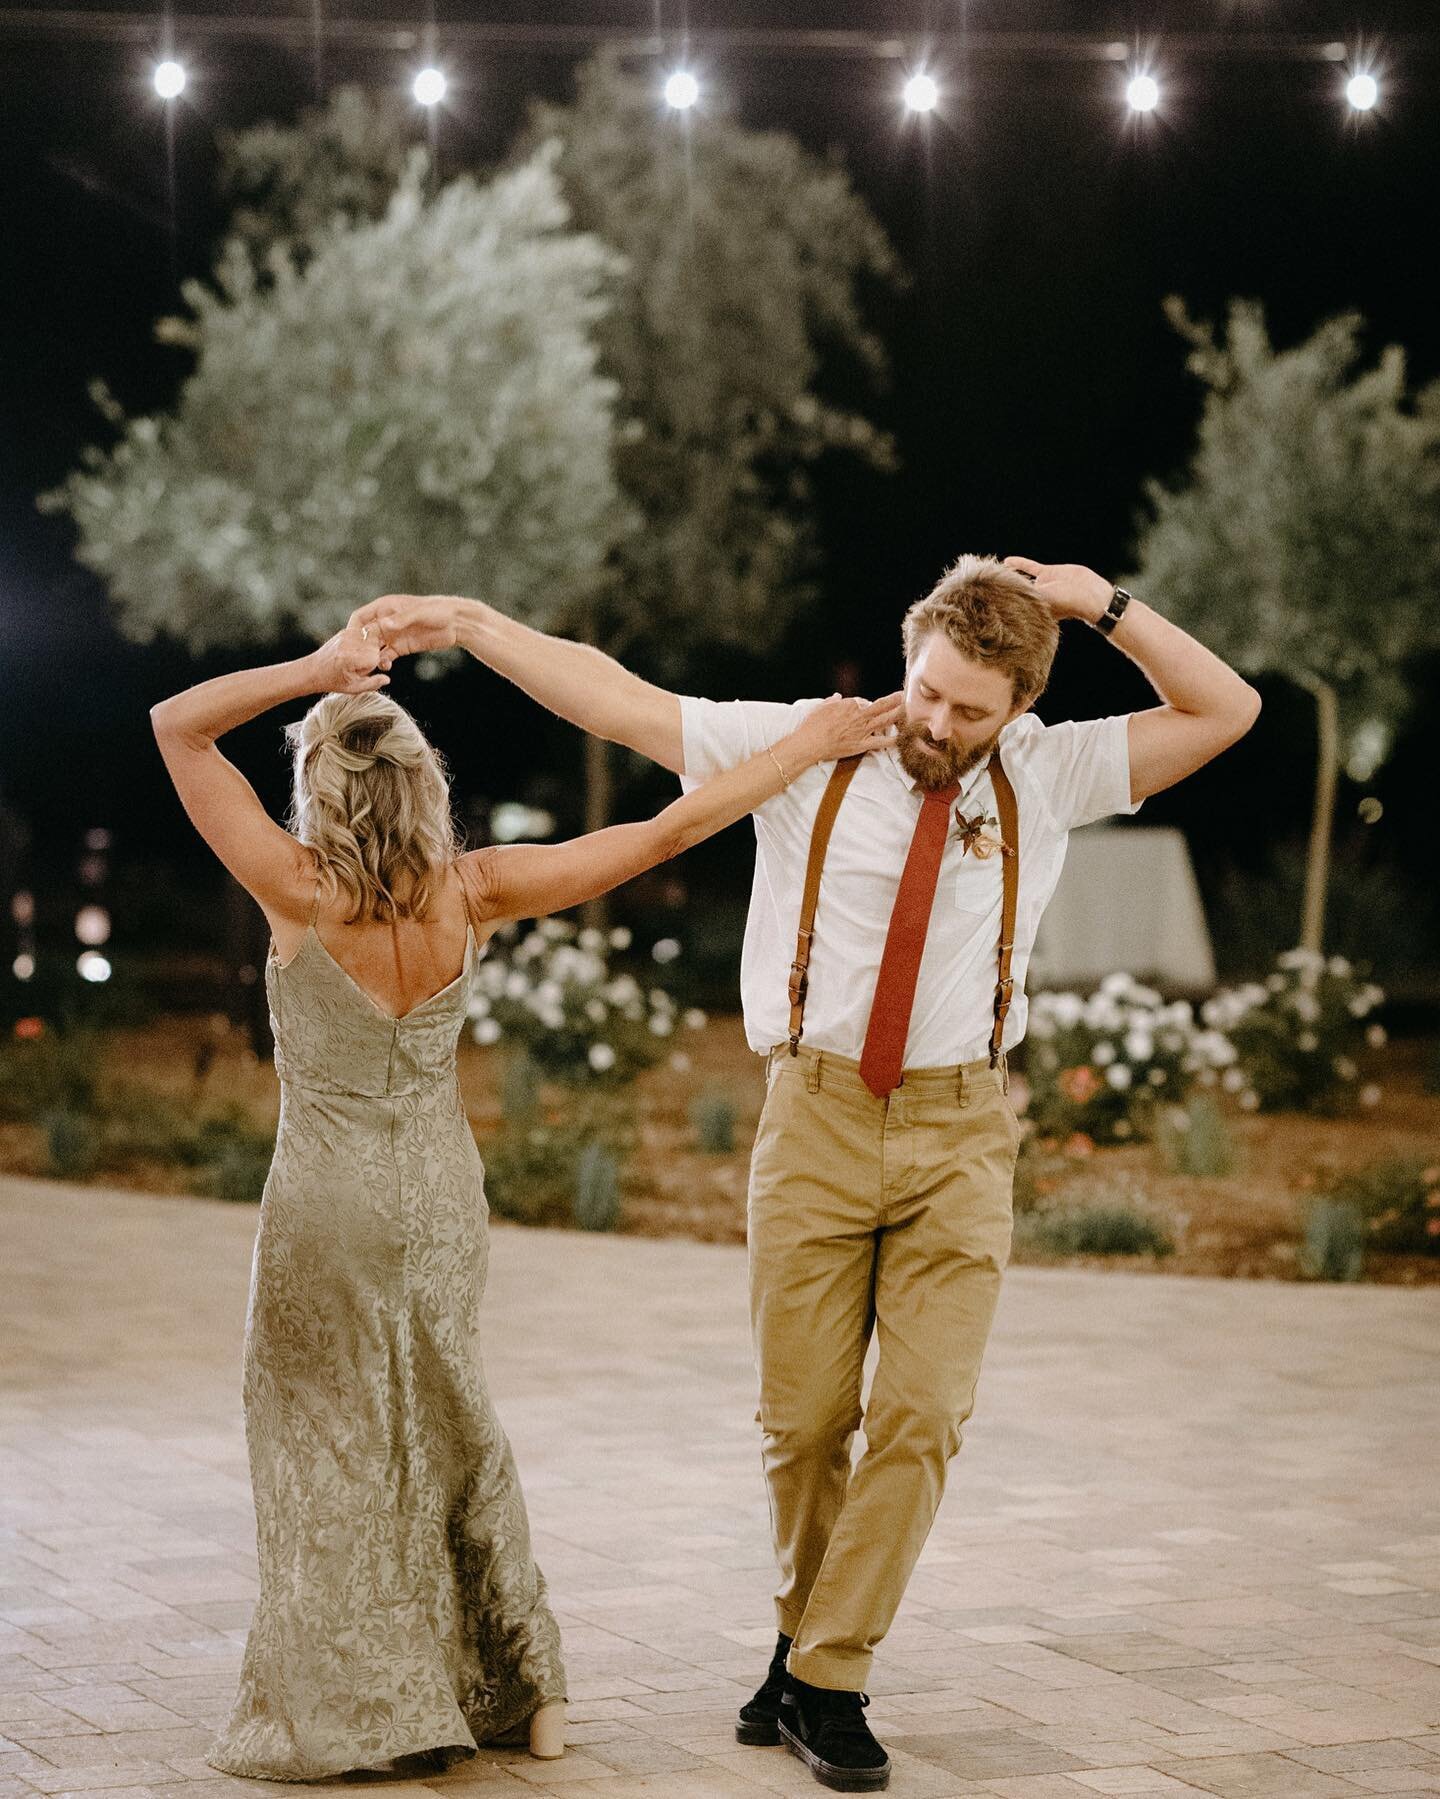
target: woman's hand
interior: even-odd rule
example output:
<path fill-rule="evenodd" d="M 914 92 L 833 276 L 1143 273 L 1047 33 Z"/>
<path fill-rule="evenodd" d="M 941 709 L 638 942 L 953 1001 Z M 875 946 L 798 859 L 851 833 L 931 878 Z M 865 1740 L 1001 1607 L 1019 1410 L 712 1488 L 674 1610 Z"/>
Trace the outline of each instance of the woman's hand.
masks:
<path fill-rule="evenodd" d="M 386 654 L 399 655 L 448 649 L 456 646 L 463 609 L 470 603 L 454 596 L 387 595 L 367 604 L 353 613 L 349 624 L 370 631 L 372 638 L 378 633 Z M 382 660 L 381 667 L 388 667 L 389 663 Z"/>
<path fill-rule="evenodd" d="M 888 747 L 895 739 L 895 728 L 903 715 L 903 692 L 897 692 L 873 702 L 834 695 L 813 709 L 793 731 L 773 746 L 786 774 L 792 777 L 804 767 Z"/>
<path fill-rule="evenodd" d="M 309 659 L 314 682 L 313 691 L 352 694 L 376 690 L 389 685 L 388 669 L 394 658 L 393 651 L 385 647 L 376 626 L 357 625 L 353 620 L 314 651 Z"/>

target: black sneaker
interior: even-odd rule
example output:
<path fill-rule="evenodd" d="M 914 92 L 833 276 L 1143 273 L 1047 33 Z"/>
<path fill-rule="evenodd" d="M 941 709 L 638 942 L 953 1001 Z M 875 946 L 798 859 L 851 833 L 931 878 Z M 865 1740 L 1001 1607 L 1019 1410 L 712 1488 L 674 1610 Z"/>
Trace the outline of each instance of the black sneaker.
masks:
<path fill-rule="evenodd" d="M 888 1787 L 892 1765 L 883 1747 L 874 1738 L 863 1715 L 870 1698 L 862 1693 L 818 1688 L 791 1677 L 791 1701 L 777 1729 L 790 1751 L 809 1765 L 818 1783 L 840 1792 L 870 1792 Z"/>
<path fill-rule="evenodd" d="M 777 1646 L 764 1682 L 749 1702 L 739 1710 L 736 1727 L 736 1738 L 739 1743 L 752 1746 L 770 1746 L 780 1744 L 779 1718 L 782 1704 L 790 1704 L 792 1681 L 786 1670 L 786 1661 L 792 1642 L 791 1638 L 781 1633 L 777 1637 Z"/>

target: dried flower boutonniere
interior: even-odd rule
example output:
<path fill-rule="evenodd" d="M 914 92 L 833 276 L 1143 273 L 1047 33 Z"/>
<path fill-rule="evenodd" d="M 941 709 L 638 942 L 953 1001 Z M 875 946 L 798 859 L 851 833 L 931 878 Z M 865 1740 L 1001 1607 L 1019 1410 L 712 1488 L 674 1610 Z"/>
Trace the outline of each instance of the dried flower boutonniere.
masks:
<path fill-rule="evenodd" d="M 987 828 L 994 827 L 998 832 L 999 824 L 997 819 L 984 813 L 983 808 L 972 818 L 966 818 L 957 804 L 955 814 L 963 854 L 973 851 L 978 859 L 987 859 L 998 850 L 1005 855 L 1013 854 L 1012 848 L 998 835 L 992 836 L 987 834 Z"/>

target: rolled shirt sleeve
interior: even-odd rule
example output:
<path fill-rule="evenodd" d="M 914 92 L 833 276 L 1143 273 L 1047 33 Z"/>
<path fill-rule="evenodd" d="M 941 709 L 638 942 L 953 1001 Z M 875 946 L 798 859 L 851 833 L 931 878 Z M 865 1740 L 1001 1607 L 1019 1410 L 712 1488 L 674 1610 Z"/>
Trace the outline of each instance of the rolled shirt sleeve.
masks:
<path fill-rule="evenodd" d="M 1033 778 L 1044 793 L 1056 825 L 1067 831 L 1109 816 L 1135 814 L 1142 801 L 1131 801 L 1128 714 L 1083 721 L 1069 721 L 1041 727 L 1027 747 Z"/>
<path fill-rule="evenodd" d="M 688 792 L 712 775 L 744 761 L 786 736 L 819 701 L 810 699 L 787 703 L 759 701 L 717 701 L 680 695 L 684 771 L 680 778 L 683 791 Z"/>

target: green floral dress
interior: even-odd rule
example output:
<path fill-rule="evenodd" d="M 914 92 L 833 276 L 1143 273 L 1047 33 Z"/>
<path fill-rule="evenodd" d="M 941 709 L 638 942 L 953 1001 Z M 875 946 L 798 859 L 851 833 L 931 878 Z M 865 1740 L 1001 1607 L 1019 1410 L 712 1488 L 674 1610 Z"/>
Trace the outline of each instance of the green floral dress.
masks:
<path fill-rule="evenodd" d="M 512 1454 L 487 1392 L 476 1337 L 489 1251 L 482 1165 L 460 1099 L 455 1053 L 477 955 L 473 927 L 458 979 L 397 1020 L 370 999 L 323 947 L 312 923 L 299 951 L 283 966 L 271 956 L 265 972 L 283 1094 L 275 1155 L 263 1195 L 250 1284 L 243 1380 L 246 1433 L 256 1513 L 260 1587 L 232 1716 L 206 1758 L 219 1771 L 258 1778 L 308 1781 L 421 1753 L 445 1765 L 519 1725 L 545 1701 L 566 1696 L 558 1629 L 532 1552 L 526 1510 Z"/>

